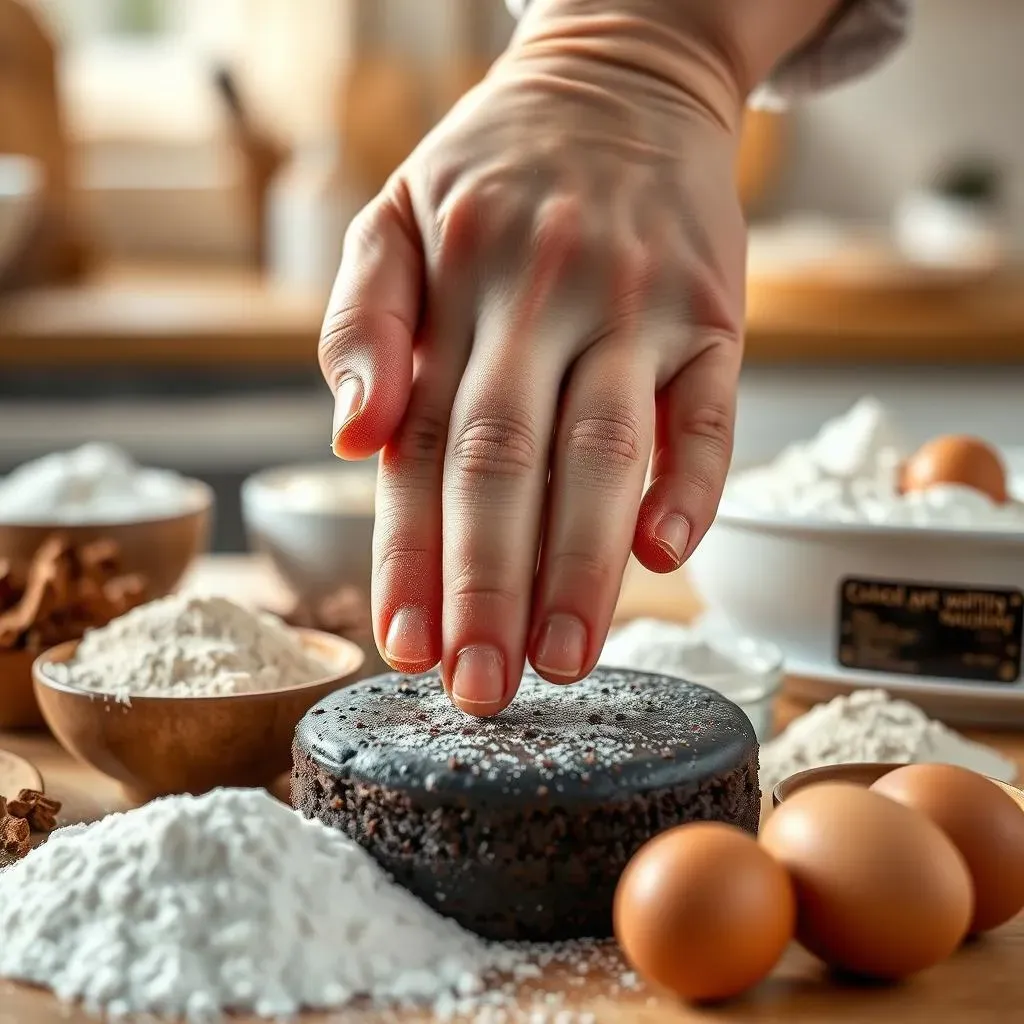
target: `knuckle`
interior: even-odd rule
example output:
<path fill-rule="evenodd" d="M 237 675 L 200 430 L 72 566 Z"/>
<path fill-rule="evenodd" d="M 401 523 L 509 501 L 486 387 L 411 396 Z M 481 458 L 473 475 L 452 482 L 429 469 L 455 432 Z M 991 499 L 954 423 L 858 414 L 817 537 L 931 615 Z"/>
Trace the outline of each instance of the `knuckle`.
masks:
<path fill-rule="evenodd" d="M 590 551 L 576 550 L 569 550 L 553 554 L 551 560 L 551 575 L 556 578 L 568 581 L 568 589 L 577 590 L 593 595 L 602 593 L 612 581 L 614 572 L 608 560 Z"/>
<path fill-rule="evenodd" d="M 686 503 L 696 509 L 704 508 L 710 503 L 717 500 L 721 487 L 720 483 L 716 482 L 718 478 L 709 463 L 699 463 L 680 471 L 678 490 L 687 498 Z"/>
<path fill-rule="evenodd" d="M 371 365 L 373 350 L 383 350 L 408 333 L 406 326 L 398 315 L 390 311 L 355 305 L 351 305 L 328 313 L 323 324 L 318 344 L 318 359 L 325 377 L 333 387 L 346 371 Z"/>
<path fill-rule="evenodd" d="M 346 252 L 354 249 L 367 254 L 374 252 L 380 247 L 381 233 L 381 207 L 377 204 L 371 204 L 362 208 L 351 220 L 345 232 L 343 246 Z"/>
<path fill-rule="evenodd" d="M 496 604 L 504 606 L 518 605 L 520 597 L 511 586 L 494 583 L 486 583 L 478 579 L 470 570 L 459 575 L 452 583 L 450 590 L 451 595 L 461 600 L 481 604 Z"/>
<path fill-rule="evenodd" d="M 373 336 L 374 330 L 372 319 L 363 309 L 356 307 L 350 307 L 330 312 L 323 325 L 318 346 L 318 355 L 321 367 L 332 384 L 336 382 L 332 378 L 340 376 L 344 368 L 344 362 L 356 350 L 363 346 Z"/>
<path fill-rule="evenodd" d="M 623 405 L 575 420 L 568 428 L 566 439 L 566 452 L 573 468 L 604 477 L 611 473 L 618 475 L 631 471 L 644 459 L 644 437 L 639 417 L 633 409 Z"/>
<path fill-rule="evenodd" d="M 458 262 L 474 251 L 479 233 L 480 216 L 479 211 L 479 203 L 473 192 L 467 190 L 455 196 L 449 197 L 438 209 L 434 232 L 434 245 L 443 262 Z"/>
<path fill-rule="evenodd" d="M 396 452 L 399 462 L 404 465 L 428 464 L 432 466 L 441 464 L 447 441 L 448 426 L 447 417 L 434 411 L 421 410 L 410 416 L 402 426 L 396 444 Z"/>
<path fill-rule="evenodd" d="M 536 470 L 540 456 L 539 446 L 535 433 L 524 419 L 513 414 L 478 413 L 469 417 L 459 428 L 450 440 L 449 457 L 454 468 L 465 476 L 477 479 L 522 479 Z"/>
<path fill-rule="evenodd" d="M 410 577 L 410 570 L 427 565 L 431 560 L 431 553 L 425 548 L 407 544 L 396 538 L 378 540 L 374 558 L 375 566 L 375 574 L 382 580 L 394 577 L 405 578 Z"/>
<path fill-rule="evenodd" d="M 626 279 L 643 284 L 647 284 L 652 281 L 659 272 L 664 262 L 655 252 L 653 247 L 649 244 L 635 239 L 631 244 L 625 246 L 620 253 L 618 262 Z"/>
<path fill-rule="evenodd" d="M 649 306 L 658 288 L 659 279 L 666 277 L 663 262 L 658 260 L 650 246 L 637 240 L 619 250 L 611 265 L 613 297 L 613 306 L 615 310 L 615 320 L 631 324 L 644 308 Z"/>
<path fill-rule="evenodd" d="M 686 412 L 680 421 L 681 434 L 700 439 L 710 461 L 717 462 L 727 461 L 732 451 L 734 423 L 734 413 L 731 404 L 721 401 L 705 400 L 691 410 Z"/>
<path fill-rule="evenodd" d="M 538 212 L 535 233 L 535 244 L 539 251 L 558 251 L 567 255 L 579 253 L 583 249 L 584 235 L 584 217 L 579 201 L 573 197 L 564 196 L 547 201 Z"/>

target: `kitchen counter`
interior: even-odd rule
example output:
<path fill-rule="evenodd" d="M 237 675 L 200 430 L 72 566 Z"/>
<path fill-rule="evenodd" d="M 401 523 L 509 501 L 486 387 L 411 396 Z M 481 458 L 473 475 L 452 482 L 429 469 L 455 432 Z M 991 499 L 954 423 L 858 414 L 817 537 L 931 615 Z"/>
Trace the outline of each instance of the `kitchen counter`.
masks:
<path fill-rule="evenodd" d="M 565 1008 L 593 1015 L 594 1024 L 636 1021 L 645 1024 L 693 1024 L 715 1021 L 725 1024 L 945 1024 L 1003 1024 L 1018 1017 L 1024 1004 L 1024 974 L 1019 970 L 1024 953 L 1024 915 L 981 942 L 969 944 L 950 961 L 900 986 L 858 986 L 829 980 L 818 963 L 794 945 L 771 978 L 744 999 L 715 1010 L 691 1009 L 645 992 L 616 991 L 615 976 L 588 977 L 584 984 L 573 984 L 564 972 L 549 971 L 538 984 L 542 991 L 565 992 Z M 49 736 L 0 734 L 0 745 L 30 759 L 41 769 L 48 791 L 64 802 L 63 821 L 87 821 L 128 806 L 118 786 L 91 769 L 75 764 Z M 185 585 L 198 592 L 225 594 L 269 607 L 281 607 L 283 592 L 265 563 L 252 557 L 202 559 Z M 617 621 L 649 615 L 687 619 L 697 611 L 697 603 L 682 578 L 654 576 L 639 570 L 630 573 L 618 607 Z M 47 993 L 0 982 L 0 1020 L 29 1024 L 85 1024 L 93 1019 L 78 1011 L 63 1008 Z M 1012 756 L 1024 772 L 1024 735 L 1012 734 L 972 734 Z M 382 1018 L 353 1010 L 344 1013 L 303 1017 L 306 1024 L 369 1024 Z M 788 698 L 780 698 L 776 711 L 780 726 L 805 709 Z M 427 1021 L 428 1015 L 412 1013 L 388 1016 L 387 1020 Z M 231 1018 L 238 1024 L 249 1024 L 249 1018 Z"/>

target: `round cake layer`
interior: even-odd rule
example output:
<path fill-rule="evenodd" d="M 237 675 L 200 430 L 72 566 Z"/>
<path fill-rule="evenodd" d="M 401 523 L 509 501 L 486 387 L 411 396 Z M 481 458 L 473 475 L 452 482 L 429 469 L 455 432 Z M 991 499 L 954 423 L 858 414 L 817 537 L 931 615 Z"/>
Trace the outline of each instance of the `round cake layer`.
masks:
<path fill-rule="evenodd" d="M 489 938 L 544 939 L 610 935 L 612 898 L 619 875 L 634 850 L 660 831 L 691 820 L 722 820 L 756 832 L 760 808 L 756 735 L 741 709 L 713 691 L 669 677 L 600 668 L 584 682 L 559 688 L 527 674 L 514 704 L 495 719 L 471 719 L 452 707 L 435 673 L 423 677 L 383 676 L 339 691 L 312 708 L 299 725 L 294 748 L 293 801 L 300 810 L 338 828 L 369 849 L 395 877 L 431 905 Z"/>
<path fill-rule="evenodd" d="M 670 677 L 603 668 L 574 686 L 554 686 L 531 674 L 525 675 L 515 702 L 496 719 L 472 719 L 453 707 L 436 675 L 413 678 L 390 674 L 341 690 L 322 701 L 299 723 L 297 743 L 327 772 L 355 780 L 419 793 L 422 799 L 443 802 L 460 793 L 474 802 L 497 796 L 503 805 L 519 802 L 599 803 L 627 790 L 647 790 L 692 783 L 742 764 L 756 743 L 748 718 L 738 707 L 714 691 Z"/>

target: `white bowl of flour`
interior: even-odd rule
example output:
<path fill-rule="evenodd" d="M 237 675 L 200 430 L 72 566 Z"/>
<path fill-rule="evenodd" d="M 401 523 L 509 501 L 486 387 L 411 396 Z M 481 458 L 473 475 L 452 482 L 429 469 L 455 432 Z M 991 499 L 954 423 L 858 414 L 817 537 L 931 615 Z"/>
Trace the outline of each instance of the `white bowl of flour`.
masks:
<path fill-rule="evenodd" d="M 242 490 L 242 510 L 250 545 L 254 550 L 268 555 L 297 598 L 312 604 L 329 597 L 343 587 L 352 587 L 368 594 L 372 568 L 372 542 L 375 504 L 376 464 L 347 464 L 336 460 L 321 465 L 291 466 L 262 471 L 245 481 Z"/>
<path fill-rule="evenodd" d="M 716 521 L 689 564 L 690 576 L 712 620 L 732 630 L 779 644 L 793 672 L 836 677 L 851 685 L 955 689 L 974 696 L 1024 694 L 1020 667 L 1021 591 L 1024 586 L 1024 509 L 1017 500 L 999 507 L 977 492 L 949 486 L 916 495 L 900 495 L 895 476 L 904 454 L 895 431 L 878 403 L 866 399 L 844 417 L 825 425 L 816 438 L 790 449 L 769 465 L 733 475 Z"/>

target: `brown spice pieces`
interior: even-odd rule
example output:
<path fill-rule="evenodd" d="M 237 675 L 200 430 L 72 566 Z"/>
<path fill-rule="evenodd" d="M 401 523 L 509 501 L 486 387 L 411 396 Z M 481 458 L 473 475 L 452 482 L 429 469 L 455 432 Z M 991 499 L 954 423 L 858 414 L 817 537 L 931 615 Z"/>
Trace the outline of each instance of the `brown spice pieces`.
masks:
<path fill-rule="evenodd" d="M 298 601 L 283 619 L 294 627 L 315 629 L 341 636 L 359 643 L 372 639 L 372 626 L 368 601 L 358 589 L 351 587 L 344 587 L 314 605 Z"/>
<path fill-rule="evenodd" d="M 0 561 L 0 649 L 38 651 L 68 640 L 79 639 L 87 629 L 102 626 L 147 600 L 147 582 L 137 575 L 119 574 L 120 554 L 116 543 L 105 539 L 74 547 L 64 536 L 56 534 L 44 541 L 37 550 L 26 573 L 7 560 Z"/>
<path fill-rule="evenodd" d="M 13 801 L 0 796 L 0 853 L 19 859 L 27 855 L 31 847 L 31 831 L 50 833 L 57 825 L 57 815 L 62 807 L 61 803 L 36 790 L 23 789 Z"/>
<path fill-rule="evenodd" d="M 27 855 L 30 849 L 30 839 L 31 829 L 30 824 L 27 820 L 9 813 L 3 798 L 0 798 L 0 852 L 19 859 Z"/>
<path fill-rule="evenodd" d="M 61 802 L 47 796 L 41 792 L 22 788 L 16 800 L 7 801 L 7 813 L 28 821 L 33 831 L 49 832 L 56 828 L 56 817 L 62 807 Z"/>

